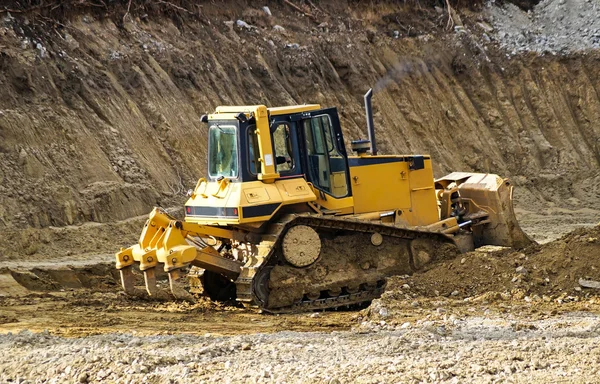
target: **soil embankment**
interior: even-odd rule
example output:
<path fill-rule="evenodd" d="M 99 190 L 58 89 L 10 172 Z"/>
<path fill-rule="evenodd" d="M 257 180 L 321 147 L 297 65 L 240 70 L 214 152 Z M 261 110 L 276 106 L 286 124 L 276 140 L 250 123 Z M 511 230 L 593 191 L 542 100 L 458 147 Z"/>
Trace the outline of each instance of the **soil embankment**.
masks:
<path fill-rule="evenodd" d="M 200 16 L 180 18 L 133 12 L 126 17 L 101 18 L 98 14 L 75 13 L 59 23 L 31 15 L 5 12 L 0 15 L 0 80 L 4 86 L 0 91 L 0 227 L 43 227 L 120 220 L 148 212 L 155 205 L 179 205 L 185 200 L 183 195 L 205 171 L 206 130 L 198 117 L 218 105 L 263 103 L 271 106 L 304 103 L 318 103 L 339 108 L 347 142 L 365 136 L 362 95 L 370 87 L 375 87 L 375 122 L 382 153 L 430 153 L 436 161 L 436 176 L 455 170 L 492 172 L 512 177 L 517 186 L 517 206 L 541 206 L 548 203 L 571 208 L 598 208 L 599 170 L 600 70 L 598 52 L 558 57 L 524 53 L 517 59 L 506 56 L 486 21 L 486 10 L 475 11 L 465 8 L 453 18 L 457 26 L 448 33 L 446 12 L 430 7 L 381 2 L 352 4 L 323 2 L 306 17 L 284 3 L 270 5 L 270 16 L 262 10 L 263 3 L 243 2 L 230 6 L 203 2 Z"/>

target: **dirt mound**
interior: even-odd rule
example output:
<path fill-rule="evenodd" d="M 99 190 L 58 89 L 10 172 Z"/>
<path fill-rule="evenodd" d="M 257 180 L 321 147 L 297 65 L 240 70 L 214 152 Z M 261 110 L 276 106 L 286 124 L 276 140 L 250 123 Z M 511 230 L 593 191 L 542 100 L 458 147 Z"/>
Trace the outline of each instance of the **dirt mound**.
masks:
<path fill-rule="evenodd" d="M 471 298 L 485 295 L 487 299 L 493 298 L 530 297 L 534 300 L 565 298 L 567 296 L 598 295 L 600 291 L 584 289 L 578 283 L 579 279 L 586 279 L 600 281 L 600 225 L 592 228 L 579 229 L 552 242 L 542 245 L 534 245 L 521 251 L 505 250 L 491 250 L 484 248 L 461 256 L 455 259 L 434 264 L 427 270 L 409 277 L 398 277 L 390 279 L 383 301 L 401 298 L 406 294 L 422 297 L 454 297 L 458 299 Z"/>

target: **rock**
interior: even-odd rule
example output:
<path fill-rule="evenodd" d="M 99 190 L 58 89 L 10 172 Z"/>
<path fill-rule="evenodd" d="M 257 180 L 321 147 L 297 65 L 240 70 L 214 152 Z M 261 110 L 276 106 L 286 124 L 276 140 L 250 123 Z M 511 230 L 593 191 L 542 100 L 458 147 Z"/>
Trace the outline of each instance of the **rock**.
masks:
<path fill-rule="evenodd" d="M 466 258 L 462 258 L 460 262 L 462 264 L 464 264 L 466 262 Z"/>
<path fill-rule="evenodd" d="M 129 347 L 130 346 L 138 346 L 142 345 L 142 341 L 139 338 L 135 337 L 128 342 Z"/>
<path fill-rule="evenodd" d="M 280 25 L 274 25 L 272 29 L 274 30 L 272 31 L 279 32 L 284 32 L 285 30 L 285 28 Z"/>
<path fill-rule="evenodd" d="M 520 274 L 524 275 L 528 274 L 528 272 L 526 268 L 522 266 L 518 266 L 520 267 L 517 267 L 515 271 Z"/>
<path fill-rule="evenodd" d="M 465 28 L 463 27 L 465 26 L 460 26 L 458 25 L 454 27 L 454 31 L 457 33 L 465 33 L 467 32 Z"/>
<path fill-rule="evenodd" d="M 241 347 L 241 350 L 248 351 L 246 350 L 251 350 L 251 344 L 247 343 L 243 343 Z"/>
<path fill-rule="evenodd" d="M 383 307 L 379 309 L 379 316 L 383 317 L 387 317 L 389 314 L 388 309 L 384 307 Z"/>
<path fill-rule="evenodd" d="M 248 29 L 252 29 L 253 27 L 244 21 L 240 19 L 239 18 L 236 22 L 236 25 L 239 27 Z"/>
<path fill-rule="evenodd" d="M 317 318 L 321 317 L 321 314 L 317 312 L 313 313 L 309 316 L 312 318 Z"/>
<path fill-rule="evenodd" d="M 478 22 L 477 25 L 482 28 L 485 32 L 489 33 L 494 31 L 494 27 L 489 24 L 485 22 Z"/>
<path fill-rule="evenodd" d="M 451 295 L 452 296 L 457 296 L 459 295 L 459 291 L 456 290 L 452 292 Z"/>
<path fill-rule="evenodd" d="M 89 374 L 86 372 L 84 372 L 80 374 L 77 379 L 78 382 L 84 384 L 89 382 Z"/>
<path fill-rule="evenodd" d="M 324 22 L 320 24 L 317 26 L 317 30 L 318 29 L 322 31 L 327 31 L 327 30 L 329 26 L 327 22 Z"/>
<path fill-rule="evenodd" d="M 300 47 L 300 45 L 296 43 L 287 43 L 286 46 L 286 48 L 295 49 L 299 49 Z"/>
<path fill-rule="evenodd" d="M 268 6 L 263 6 L 262 9 L 268 16 L 272 16 L 272 14 Z"/>

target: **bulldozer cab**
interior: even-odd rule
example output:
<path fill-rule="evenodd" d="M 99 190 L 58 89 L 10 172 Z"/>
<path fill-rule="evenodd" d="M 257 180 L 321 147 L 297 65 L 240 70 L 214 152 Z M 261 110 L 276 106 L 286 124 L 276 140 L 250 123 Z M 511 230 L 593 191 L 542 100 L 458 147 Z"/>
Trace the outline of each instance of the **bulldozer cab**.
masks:
<path fill-rule="evenodd" d="M 233 181 L 249 181 L 264 180 L 262 166 L 273 166 L 278 179 L 303 177 L 321 193 L 336 198 L 341 198 L 351 195 L 348 167 L 348 160 L 336 108 L 330 108 L 284 114 L 278 113 L 270 114 L 268 123 L 269 145 L 261 151 L 260 138 L 264 134 L 257 126 L 257 120 L 253 115 L 247 121 L 219 119 L 209 121 L 208 132 L 209 145 L 208 168 L 209 179 L 227 178 Z"/>

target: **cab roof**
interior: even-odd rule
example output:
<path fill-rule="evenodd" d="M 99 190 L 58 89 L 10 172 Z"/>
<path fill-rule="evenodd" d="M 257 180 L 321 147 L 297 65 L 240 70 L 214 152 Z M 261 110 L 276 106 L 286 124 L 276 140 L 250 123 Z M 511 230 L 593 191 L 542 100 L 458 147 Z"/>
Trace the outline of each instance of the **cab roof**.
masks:
<path fill-rule="evenodd" d="M 276 107 L 267 108 L 270 115 L 284 115 L 305 112 L 312 111 L 321 109 L 321 106 L 318 104 L 308 104 L 304 105 Z"/>
<path fill-rule="evenodd" d="M 272 116 L 292 114 L 313 111 L 321 109 L 321 106 L 318 104 L 307 104 L 303 105 L 287 106 L 277 107 L 273 107 L 267 108 L 268 113 Z M 216 108 L 215 114 L 226 114 L 243 112 L 245 113 L 249 113 L 256 110 L 258 106 L 220 106 Z"/>

